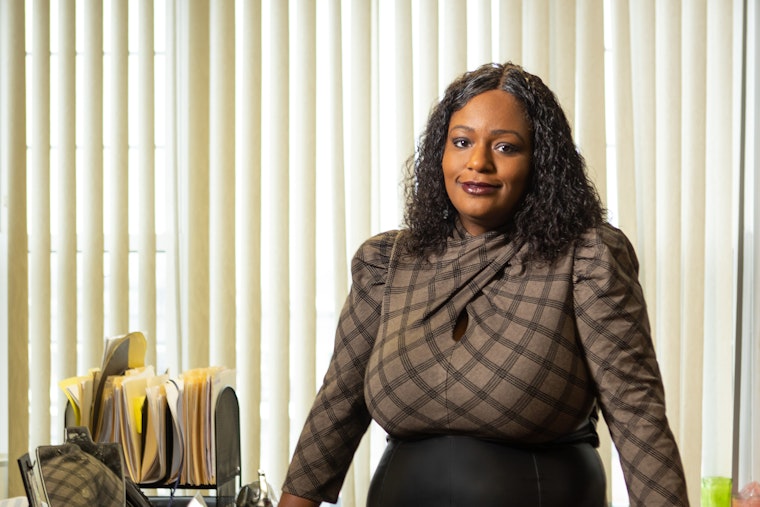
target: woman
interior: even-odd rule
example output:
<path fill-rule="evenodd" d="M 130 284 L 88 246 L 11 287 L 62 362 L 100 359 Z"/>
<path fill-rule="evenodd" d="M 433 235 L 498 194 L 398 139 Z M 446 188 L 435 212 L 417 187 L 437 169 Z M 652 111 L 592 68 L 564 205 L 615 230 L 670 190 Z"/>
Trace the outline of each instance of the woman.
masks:
<path fill-rule="evenodd" d="M 566 117 L 553 94 L 539 78 L 510 63 L 486 65 L 453 81 L 430 117 L 407 181 L 406 229 L 379 234 L 361 245 L 352 262 L 353 284 L 338 324 L 334 354 L 295 451 L 284 486 L 280 507 L 315 506 L 324 500 L 335 502 L 354 451 L 372 418 L 388 433 L 388 445 L 370 484 L 367 506 L 605 506 L 605 475 L 597 451 L 596 419 L 600 408 L 619 452 L 632 506 L 688 505 L 681 460 L 666 418 L 663 388 L 653 348 L 634 250 L 622 232 L 605 223 L 601 202 L 585 172 L 585 163 L 575 147 Z"/>

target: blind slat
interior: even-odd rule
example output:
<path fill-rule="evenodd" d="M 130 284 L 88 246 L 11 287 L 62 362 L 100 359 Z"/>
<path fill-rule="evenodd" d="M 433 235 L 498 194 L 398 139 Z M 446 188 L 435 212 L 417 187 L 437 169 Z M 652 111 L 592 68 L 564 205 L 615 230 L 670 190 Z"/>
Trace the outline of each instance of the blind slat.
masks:
<path fill-rule="evenodd" d="M 373 118 L 373 98 L 377 91 L 373 84 L 372 13 L 371 3 L 367 1 L 349 3 L 347 16 L 348 22 L 348 39 L 343 41 L 349 68 L 346 77 L 346 107 L 347 123 L 345 131 L 346 157 L 346 170 L 345 174 L 347 206 L 346 219 L 346 252 L 350 256 L 370 232 L 370 209 L 368 205 L 371 171 L 348 170 L 348 168 L 367 167 L 368 161 L 372 161 L 372 135 L 375 130 Z"/>
<path fill-rule="evenodd" d="M 262 150 L 263 155 L 261 203 L 262 215 L 262 245 L 262 288 L 267 297 L 262 298 L 262 352 L 265 358 L 262 367 L 265 402 L 269 407 L 269 419 L 262 428 L 263 433 L 272 436 L 264 443 L 264 461 L 271 463 L 272 479 L 275 483 L 283 482 L 290 457 L 289 435 L 290 431 L 288 401 L 290 394 L 289 358 L 290 350 L 290 326 L 289 229 L 290 199 L 288 193 L 290 177 L 289 140 L 289 98 L 290 78 L 289 73 L 290 57 L 288 29 L 289 17 L 288 2 L 275 2 L 268 4 L 268 14 L 264 22 L 269 26 L 268 39 L 269 52 L 263 55 L 264 72 L 263 93 L 265 107 Z"/>
<path fill-rule="evenodd" d="M 637 204 L 640 215 L 638 219 L 639 233 L 635 240 L 638 254 L 641 259 L 640 277 L 644 293 L 649 307 L 656 308 L 656 270 L 655 266 L 656 252 L 655 236 L 656 224 L 656 209 L 651 204 L 651 196 L 655 195 L 655 149 L 656 143 L 655 120 L 655 85 L 653 73 L 633 72 L 631 82 L 633 105 L 634 140 Z M 655 62 L 654 2 L 632 2 L 631 7 L 631 49 L 632 69 L 654 68 Z M 656 328 L 657 315 L 653 312 L 650 318 L 652 329 Z"/>
<path fill-rule="evenodd" d="M 550 31 L 549 42 L 549 73 L 546 77 L 546 83 L 556 94 L 572 128 L 575 117 L 576 61 L 576 1 L 565 0 L 551 3 L 549 14 Z"/>
<path fill-rule="evenodd" d="M 383 192 L 383 187 L 388 188 L 380 202 L 396 202 L 396 214 L 391 213 L 390 206 L 376 206 L 380 219 L 380 229 L 384 230 L 398 227 L 403 213 L 403 195 L 398 183 L 402 180 L 404 162 L 414 153 L 415 139 L 413 114 L 414 108 L 413 97 L 412 32 L 411 5 L 407 0 L 395 0 L 395 26 L 394 83 L 396 104 L 392 109 L 395 113 L 392 131 L 396 138 L 391 140 L 395 147 L 394 160 L 389 160 L 389 165 L 383 167 L 378 171 L 379 185 Z"/>
<path fill-rule="evenodd" d="M 180 152 L 179 169 L 183 202 L 181 212 L 184 241 L 181 247 L 181 296 L 186 299 L 183 305 L 183 326 L 184 342 L 182 346 L 182 370 L 208 366 L 210 353 L 209 318 L 210 307 L 209 228 L 209 103 L 209 1 L 205 0 L 191 3 L 180 2 L 177 7 L 186 20 L 181 36 L 180 79 L 182 93 L 180 106 L 185 117 L 181 122 Z"/>
<path fill-rule="evenodd" d="M 655 200 L 657 215 L 656 243 L 660 252 L 664 246 L 670 255 L 657 255 L 657 324 L 654 333 L 658 353 L 664 364 L 662 368 L 663 382 L 672 402 L 669 408 L 670 421 L 676 429 L 680 423 L 679 362 L 680 348 L 681 236 L 681 87 L 673 84 L 681 82 L 681 30 L 680 5 L 676 2 L 657 2 L 656 18 L 656 42 L 659 49 L 655 65 L 657 104 L 668 104 L 669 108 L 657 107 L 655 116 L 657 137 L 656 156 L 656 185 L 658 190 Z"/>
<path fill-rule="evenodd" d="M 444 9 L 439 9 L 439 44 L 441 57 L 440 62 L 438 81 L 439 95 L 441 95 L 450 82 L 467 69 L 467 41 L 459 37 L 452 37 L 451 34 L 457 34 L 461 32 L 461 23 L 467 19 L 467 0 L 449 0 Z"/>
<path fill-rule="evenodd" d="M 29 438 L 28 394 L 29 378 L 28 334 L 28 263 L 26 171 L 25 52 L 25 21 L 24 4 L 20 2 L 5 2 L 0 5 L 1 67 L 7 71 L 0 74 L 2 94 L 0 98 L 5 101 L 0 108 L 0 120 L 3 124 L 1 141 L 3 145 L 0 154 L 4 168 L 15 168 L 7 173 L 7 211 L 8 215 L 7 236 L 8 240 L 7 269 L 8 294 L 7 298 L 7 383 L 8 389 L 7 414 L 14 414 L 13 424 L 8 424 L 8 456 L 20 456 L 28 452 Z M 10 496 L 24 496 L 24 490 L 20 474 L 8 474 L 8 491 Z"/>
<path fill-rule="evenodd" d="M 58 325 L 55 335 L 58 345 L 58 371 L 64 379 L 77 374 L 77 265 L 76 206 L 76 117 L 74 113 L 76 106 L 76 84 L 75 17 L 74 0 L 62 0 L 59 9 L 59 27 L 58 82 L 59 104 L 58 121 L 58 159 L 56 224 L 58 231 L 56 274 L 58 288 L 56 293 Z"/>
<path fill-rule="evenodd" d="M 583 153 L 587 163 L 589 174 L 604 202 L 606 202 L 606 134 L 604 101 L 599 99 L 605 95 L 603 0 L 578 0 L 576 21 L 577 51 L 575 80 L 577 102 L 575 108 L 575 140 Z"/>
<path fill-rule="evenodd" d="M 466 19 L 467 35 L 467 66 L 468 70 L 474 69 L 481 65 L 492 61 L 492 35 L 491 30 L 492 8 L 490 0 L 468 0 L 467 5 L 467 15 Z"/>
<path fill-rule="evenodd" d="M 244 3 L 241 15 L 242 44 L 239 53 L 240 57 L 239 102 L 237 121 L 240 126 L 236 146 L 239 153 L 236 190 L 238 217 L 238 266 L 237 285 L 238 289 L 237 372 L 239 385 L 249 386 L 240 396 L 241 429 L 241 447 L 248 450 L 242 456 L 243 484 L 256 479 L 255 471 L 262 466 L 261 441 L 261 413 L 260 409 L 262 385 L 261 366 L 261 124 L 262 117 L 261 110 L 261 58 L 262 54 L 261 25 L 261 3 L 257 0 Z"/>
<path fill-rule="evenodd" d="M 311 0 L 298 0 L 293 5 L 294 12 L 291 36 L 292 67 L 290 101 L 290 137 L 298 142 L 291 143 L 289 189 L 291 205 L 290 228 L 297 232 L 291 236 L 290 289 L 292 310 L 290 336 L 292 382 L 291 441 L 296 439 L 305 421 L 317 390 L 315 361 L 316 353 L 316 306 L 317 297 L 316 276 L 316 184 L 316 91 L 316 6 Z"/>
<path fill-rule="evenodd" d="M 210 281 L 210 320 L 211 364 L 230 366 L 235 365 L 235 307 L 236 283 L 235 260 L 235 149 L 235 8 L 233 0 L 214 0 L 211 4 L 210 29 L 210 138 Z"/>
<path fill-rule="evenodd" d="M 76 100 L 75 75 L 76 71 L 75 40 L 75 0 L 61 0 L 59 7 L 59 34 L 58 75 L 58 126 L 59 133 L 57 186 L 51 190 L 56 193 L 57 205 L 56 213 L 58 238 L 56 245 L 55 275 L 57 282 L 55 311 L 58 324 L 54 332 L 57 349 L 55 370 L 62 379 L 72 377 L 79 372 L 84 373 L 87 366 L 77 360 L 77 310 L 78 306 L 77 287 L 77 268 L 76 205 L 77 200 L 76 177 Z M 65 406 L 65 394 L 59 389 L 58 406 Z M 62 427 L 62 420 L 59 416 L 57 427 Z"/>
<path fill-rule="evenodd" d="M 704 377 L 707 388 L 704 392 L 703 403 L 712 416 L 703 419 L 703 474 L 731 476 L 732 465 L 730 453 L 723 451 L 732 447 L 733 395 L 732 379 L 734 367 L 733 346 L 733 332 L 724 332 L 733 328 L 735 297 L 733 292 L 734 264 L 734 254 L 727 255 L 724 247 L 734 244 L 733 224 L 734 220 L 733 174 L 727 167 L 734 167 L 726 150 L 734 146 L 732 139 L 733 91 L 735 87 L 732 77 L 733 62 L 732 41 L 734 14 L 731 2 L 707 2 L 707 14 L 706 65 L 709 70 L 706 79 L 706 138 L 708 142 L 705 159 L 706 175 L 706 189 L 705 210 L 709 210 L 705 222 L 705 261 L 710 268 L 705 270 L 705 313 L 704 354 L 711 359 L 704 364 Z"/>
<path fill-rule="evenodd" d="M 146 364 L 156 365 L 157 356 L 156 347 L 157 337 L 156 246 L 155 144 L 155 101 L 154 80 L 155 76 L 154 61 L 154 0 L 141 0 L 138 6 L 139 12 L 138 95 L 138 175 L 138 243 L 137 247 L 138 263 L 138 327 L 148 339 L 148 348 L 146 352 Z"/>
<path fill-rule="evenodd" d="M 704 321 L 700 318 L 692 318 L 691 309 L 704 307 L 705 239 L 705 159 L 701 150 L 693 150 L 692 146 L 706 146 L 706 117 L 702 106 L 706 101 L 706 82 L 707 68 L 705 59 L 707 20 L 706 0 L 682 2 L 683 18 L 682 70 L 683 74 L 682 103 L 683 120 L 681 124 L 682 141 L 682 272 L 690 275 L 682 277 L 681 334 L 681 355 L 679 359 L 682 364 L 680 384 L 689 388 L 680 387 L 680 425 L 673 428 L 679 443 L 686 475 L 687 484 L 698 484 L 701 478 L 702 439 L 690 436 L 702 434 L 704 350 L 702 345 L 704 334 Z M 690 503 L 697 506 L 701 500 L 696 487 L 690 491 Z"/>
<path fill-rule="evenodd" d="M 30 193 L 29 207 L 30 233 L 29 241 L 30 253 L 29 287 L 30 293 L 30 322 L 31 356 L 34 360 L 35 374 L 30 376 L 31 398 L 31 447 L 48 443 L 51 436 L 50 392 L 51 372 L 51 271 L 50 254 L 51 250 L 50 199 L 50 69 L 50 6 L 48 0 L 36 0 L 34 4 L 31 96 L 30 101 L 31 108 Z"/>
<path fill-rule="evenodd" d="M 613 73 L 614 94 L 618 98 L 613 105 L 615 122 L 614 126 L 615 138 L 610 142 L 614 143 L 616 156 L 615 161 L 617 173 L 617 216 L 619 226 L 633 242 L 638 236 L 638 215 L 635 165 L 634 132 L 633 93 L 631 81 L 631 53 L 630 12 L 628 0 L 611 3 L 611 15 L 613 38 L 612 49 L 615 53 Z"/>
<path fill-rule="evenodd" d="M 549 32 L 546 28 L 549 24 L 549 5 L 548 0 L 534 0 L 523 3 L 523 39 L 522 43 L 523 51 L 523 65 L 527 71 L 537 75 L 547 82 L 549 77 Z"/>
<path fill-rule="evenodd" d="M 87 0 L 84 4 L 84 66 L 80 97 L 84 99 L 82 103 L 83 136 L 82 145 L 83 156 L 81 198 L 78 202 L 82 205 L 82 241 L 81 245 L 83 270 L 82 283 L 82 361 L 85 369 L 100 366 L 103 350 L 104 326 L 104 292 L 103 175 L 103 31 L 102 1 L 98 0 Z"/>
<path fill-rule="evenodd" d="M 419 76 L 426 76 L 426 79 L 413 79 L 413 85 L 414 95 L 413 99 L 414 107 L 414 133 L 419 134 L 425 126 L 430 111 L 438 97 L 438 85 L 437 81 L 439 53 L 438 48 L 438 2 L 434 0 L 423 0 L 412 4 L 414 29 L 412 31 L 414 47 L 412 56 L 415 63 L 415 68 Z"/>
<path fill-rule="evenodd" d="M 111 57 L 110 104 L 109 110 L 113 112 L 105 119 L 111 123 L 112 139 L 109 140 L 111 147 L 110 174 L 111 188 L 104 190 L 108 196 L 107 205 L 111 217 L 109 255 L 110 280 L 108 289 L 109 317 L 106 336 L 113 336 L 129 332 L 129 233 L 128 220 L 129 198 L 128 169 L 128 28 L 128 0 L 113 0 L 111 6 L 110 34 L 112 51 Z"/>
<path fill-rule="evenodd" d="M 523 27 L 522 0 L 499 0 L 498 5 L 499 12 L 498 17 L 494 17 L 494 23 L 498 24 L 498 44 L 499 52 L 496 60 L 502 63 L 510 61 L 516 64 L 522 64 L 523 60 L 522 35 Z"/>

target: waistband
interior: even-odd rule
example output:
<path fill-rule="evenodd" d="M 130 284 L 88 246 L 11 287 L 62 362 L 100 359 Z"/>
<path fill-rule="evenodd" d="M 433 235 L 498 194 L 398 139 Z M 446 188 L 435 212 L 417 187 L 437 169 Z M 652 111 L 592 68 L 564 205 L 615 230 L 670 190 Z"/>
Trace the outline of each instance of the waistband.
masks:
<path fill-rule="evenodd" d="M 473 438 L 479 440 L 501 444 L 518 449 L 529 450 L 533 450 L 550 449 L 565 446 L 579 444 L 589 444 L 595 448 L 599 447 L 600 443 L 598 434 L 596 430 L 597 417 L 590 417 L 587 421 L 582 424 L 574 431 L 568 434 L 547 442 L 535 443 L 528 443 L 506 439 L 501 439 L 468 434 L 436 433 L 402 436 L 388 435 L 385 439 L 389 442 L 410 442 L 446 436 L 459 436 Z"/>

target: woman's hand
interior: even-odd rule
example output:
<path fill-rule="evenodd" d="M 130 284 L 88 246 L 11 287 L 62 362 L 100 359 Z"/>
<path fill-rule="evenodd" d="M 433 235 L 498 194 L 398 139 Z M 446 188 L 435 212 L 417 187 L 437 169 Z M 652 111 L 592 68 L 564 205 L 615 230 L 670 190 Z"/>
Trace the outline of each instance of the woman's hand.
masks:
<path fill-rule="evenodd" d="M 286 493 L 283 493 L 278 503 L 278 507 L 318 507 L 320 503 Z"/>

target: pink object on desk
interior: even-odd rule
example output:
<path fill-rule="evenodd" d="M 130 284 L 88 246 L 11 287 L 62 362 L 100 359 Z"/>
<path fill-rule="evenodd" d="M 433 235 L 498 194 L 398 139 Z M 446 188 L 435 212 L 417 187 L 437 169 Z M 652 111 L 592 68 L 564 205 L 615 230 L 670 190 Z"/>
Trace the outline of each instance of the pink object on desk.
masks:
<path fill-rule="evenodd" d="M 753 481 L 748 484 L 738 493 L 733 496 L 732 501 L 732 507 L 760 507 L 760 483 Z"/>

